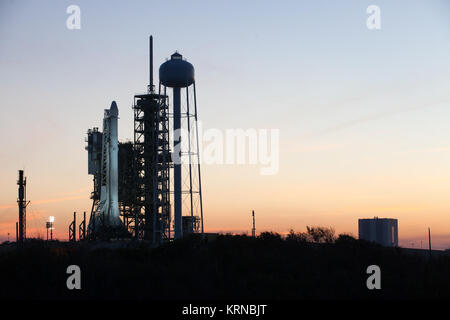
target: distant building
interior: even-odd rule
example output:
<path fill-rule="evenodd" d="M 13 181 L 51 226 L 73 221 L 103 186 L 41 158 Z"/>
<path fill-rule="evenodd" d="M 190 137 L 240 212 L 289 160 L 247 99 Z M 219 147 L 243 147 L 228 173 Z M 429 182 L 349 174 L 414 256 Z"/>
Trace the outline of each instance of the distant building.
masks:
<path fill-rule="evenodd" d="M 384 246 L 394 247 L 398 246 L 398 219 L 381 218 L 375 217 L 372 219 L 358 219 L 359 231 L 359 239 L 361 239 L 377 243 Z"/>

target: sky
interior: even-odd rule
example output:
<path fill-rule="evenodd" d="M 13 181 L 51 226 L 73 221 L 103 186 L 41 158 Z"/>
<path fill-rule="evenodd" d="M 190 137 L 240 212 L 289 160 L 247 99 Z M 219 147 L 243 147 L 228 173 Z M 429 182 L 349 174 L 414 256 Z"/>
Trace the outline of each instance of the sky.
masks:
<path fill-rule="evenodd" d="M 358 218 L 385 217 L 399 219 L 399 245 L 416 248 L 427 245 L 428 226 L 432 231 L 432 244 L 435 249 L 450 248 L 450 92 L 450 2 L 434 0 L 277 1 L 105 1 L 0 0 L 0 241 L 14 238 L 17 218 L 17 170 L 24 169 L 28 180 L 28 236 L 45 236 L 45 223 L 50 215 L 55 216 L 55 238 L 67 240 L 69 224 L 74 212 L 90 212 L 92 179 L 87 173 L 86 130 L 94 126 L 101 127 L 103 112 L 114 99 L 119 107 L 119 140 L 125 141 L 133 138 L 132 95 L 145 92 L 148 81 L 148 35 L 154 35 L 155 68 L 177 50 L 195 66 L 199 116 L 205 129 L 279 129 L 279 171 L 273 175 L 261 175 L 259 165 L 204 164 L 201 168 L 206 232 L 251 232 L 251 210 L 255 210 L 257 231 L 303 231 L 313 225 L 332 227 L 339 233 L 358 234 Z M 81 8 L 81 28 L 73 30 L 66 28 L 67 7 L 74 4 Z M 366 25 L 368 5 L 380 7 L 381 30 L 369 30 Z"/>

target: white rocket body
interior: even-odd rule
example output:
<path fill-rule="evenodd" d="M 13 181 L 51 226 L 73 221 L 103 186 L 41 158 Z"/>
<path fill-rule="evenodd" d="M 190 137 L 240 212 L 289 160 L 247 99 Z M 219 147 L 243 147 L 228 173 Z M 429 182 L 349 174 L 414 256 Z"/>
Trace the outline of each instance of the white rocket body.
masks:
<path fill-rule="evenodd" d="M 98 221 L 101 223 L 96 223 L 96 227 L 106 226 L 115 228 L 122 225 L 119 214 L 118 199 L 118 110 L 116 102 L 113 101 L 109 110 L 105 110 L 105 114 L 103 122 L 103 138 L 102 161 L 102 168 L 101 195 L 98 209 L 100 213 L 99 218 L 103 221 Z"/>

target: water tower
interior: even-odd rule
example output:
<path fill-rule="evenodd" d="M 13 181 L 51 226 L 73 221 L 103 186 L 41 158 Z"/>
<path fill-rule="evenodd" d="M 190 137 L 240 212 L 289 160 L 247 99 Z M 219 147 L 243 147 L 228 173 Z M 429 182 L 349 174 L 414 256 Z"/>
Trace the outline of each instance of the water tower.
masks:
<path fill-rule="evenodd" d="M 173 119 L 172 131 L 173 143 L 172 155 L 173 167 L 174 238 L 178 239 L 187 233 L 203 233 L 203 217 L 200 160 L 196 92 L 194 69 L 192 64 L 183 59 L 181 54 L 175 52 L 170 58 L 159 67 L 159 94 L 167 97 L 168 90 L 172 90 L 172 99 L 169 107 L 172 111 Z"/>

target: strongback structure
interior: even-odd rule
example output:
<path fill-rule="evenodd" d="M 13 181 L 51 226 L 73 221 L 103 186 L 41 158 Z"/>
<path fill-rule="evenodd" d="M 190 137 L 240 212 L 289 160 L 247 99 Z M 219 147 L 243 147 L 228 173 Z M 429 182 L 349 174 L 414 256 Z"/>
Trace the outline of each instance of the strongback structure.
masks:
<path fill-rule="evenodd" d="M 103 134 L 99 131 L 97 127 L 88 130 L 86 139 L 87 145 L 85 149 L 88 151 L 88 174 L 93 175 L 93 190 L 91 193 L 92 204 L 89 221 L 93 221 L 96 208 L 97 208 L 100 198 L 101 167 L 102 150 L 102 146 Z"/>
<path fill-rule="evenodd" d="M 119 175 L 119 209 L 125 229 L 129 231 L 131 235 L 134 234 L 134 207 L 136 196 L 135 187 L 136 189 L 135 177 L 134 146 L 133 142 L 125 142 L 123 143 L 119 143 L 119 157 L 118 161 Z"/>

